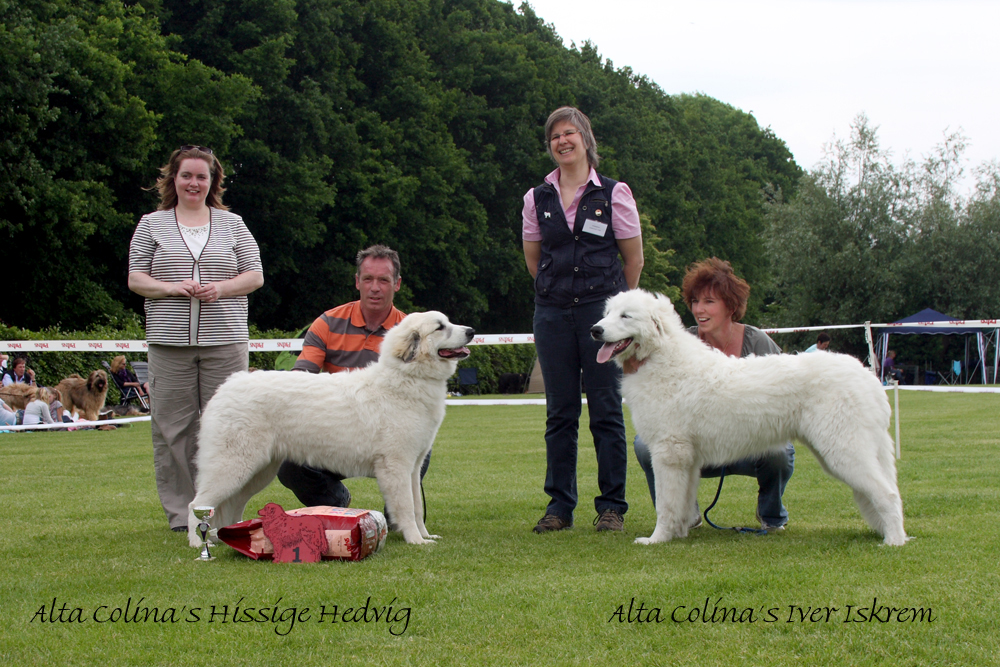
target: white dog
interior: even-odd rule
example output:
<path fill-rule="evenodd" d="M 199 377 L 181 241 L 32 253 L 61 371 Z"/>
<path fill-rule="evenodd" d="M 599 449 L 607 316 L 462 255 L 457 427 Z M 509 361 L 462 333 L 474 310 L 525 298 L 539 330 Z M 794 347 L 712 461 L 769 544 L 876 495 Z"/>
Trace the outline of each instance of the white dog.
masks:
<path fill-rule="evenodd" d="M 776 355 L 736 359 L 710 348 L 684 328 L 669 299 L 635 289 L 609 298 L 604 317 L 592 329 L 592 337 L 604 343 L 598 355 L 599 363 L 614 358 L 617 363 L 636 370 L 623 376 L 622 392 L 630 408 L 635 427 L 651 451 L 655 482 L 657 522 L 652 536 L 635 540 L 644 545 L 686 536 L 690 518 L 695 511 L 700 468 L 707 465 L 722 465 L 769 451 L 794 438 L 800 440 L 813 452 L 826 472 L 850 486 L 863 517 L 888 545 L 899 546 L 906 542 L 891 439 L 887 432 L 891 413 L 883 386 L 855 358 L 840 354 Z"/>
<path fill-rule="evenodd" d="M 455 372 L 458 360 L 467 357 L 474 330 L 453 324 L 440 312 L 412 313 L 386 333 L 377 362 L 361 370 L 331 374 L 287 372 L 236 373 L 219 388 L 202 415 L 199 439 L 197 493 L 190 507 L 214 506 L 213 528 L 241 521 L 247 501 L 271 482 L 284 459 L 350 476 L 375 477 L 392 518 L 409 544 L 425 544 L 436 538 L 424 526 L 420 484 L 420 467 L 434 441 L 445 414 L 446 381 Z M 189 544 L 200 547 L 193 510 L 189 512 Z"/>

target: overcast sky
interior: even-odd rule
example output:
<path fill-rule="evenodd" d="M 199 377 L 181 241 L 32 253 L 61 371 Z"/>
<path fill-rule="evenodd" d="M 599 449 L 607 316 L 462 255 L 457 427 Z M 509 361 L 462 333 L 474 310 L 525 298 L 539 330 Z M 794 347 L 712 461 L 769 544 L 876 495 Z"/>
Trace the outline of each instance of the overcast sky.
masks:
<path fill-rule="evenodd" d="M 542 20 L 553 25 L 567 47 L 591 40 L 603 57 L 651 78 L 668 94 L 701 92 L 749 113 L 787 143 L 799 165 L 810 170 L 821 159 L 823 146 L 835 136 L 847 139 L 852 119 L 862 111 L 879 130 L 881 147 L 891 149 L 898 162 L 905 155 L 918 160 L 942 141 L 946 131 L 961 130 L 969 142 L 967 168 L 1000 157 L 1000 38 L 1000 1 L 962 0 L 528 0 Z"/>

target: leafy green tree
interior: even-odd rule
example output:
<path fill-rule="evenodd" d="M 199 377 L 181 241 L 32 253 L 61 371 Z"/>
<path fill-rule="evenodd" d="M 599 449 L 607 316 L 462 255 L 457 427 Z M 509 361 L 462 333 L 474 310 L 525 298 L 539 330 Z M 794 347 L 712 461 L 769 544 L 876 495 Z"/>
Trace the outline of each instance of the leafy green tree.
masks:
<path fill-rule="evenodd" d="M 74 322 L 97 313 L 123 314 L 122 305 L 111 298 L 104 284 L 110 270 L 108 255 L 100 250 L 101 241 L 130 232 L 131 219 L 115 207 L 114 184 L 123 174 L 137 169 L 153 143 L 155 119 L 129 87 L 131 72 L 115 53 L 128 20 L 116 2 L 98 2 L 79 10 L 67 2 L 10 2 L 0 1 L 0 57 L 4 74 L 0 88 L 0 134 L 5 138 L 0 147 L 0 228 L 4 233 L 9 256 L 25 259 L 22 270 L 8 272 L 7 293 L 6 318 L 32 327 L 48 324 L 54 311 L 63 321 Z"/>
<path fill-rule="evenodd" d="M 767 249 L 776 280 L 768 313 L 770 323 L 787 326 L 892 321 L 928 307 L 958 318 L 994 318 L 1000 309 L 1000 199 L 996 164 L 980 168 L 978 190 L 967 199 L 955 191 L 962 175 L 963 136 L 950 134 L 935 152 L 918 163 L 908 159 L 895 166 L 890 153 L 879 146 L 877 131 L 862 114 L 853 121 L 850 140 L 834 142 L 817 170 L 803 177 L 796 196 L 786 203 L 777 198 L 770 208 Z M 848 351 L 861 353 L 860 344 Z"/>
<path fill-rule="evenodd" d="M 796 198 L 786 204 L 777 199 L 771 206 L 767 245 L 775 277 L 772 322 L 781 325 L 839 324 L 893 319 L 902 305 L 901 280 L 895 269 L 904 252 L 908 228 L 913 224 L 915 197 L 907 172 L 898 170 L 878 144 L 877 132 L 862 115 L 853 121 L 850 141 L 836 141 L 827 153 L 825 162 L 813 173 L 802 178 Z"/>
<path fill-rule="evenodd" d="M 912 234 L 912 247 L 902 270 L 906 310 L 913 313 L 928 306 L 953 317 L 968 319 L 996 319 L 1000 313 L 1000 185 L 1000 171 L 995 164 L 986 164 L 979 169 L 976 189 L 968 199 L 954 199 L 952 189 L 936 187 L 940 197 L 928 200 L 919 233 Z"/>
<path fill-rule="evenodd" d="M 570 48 L 526 3 L 517 8 L 495 0 L 235 0 L 208 4 L 192 0 L 103 0 L 87 3 L 0 0 L 6 78 L 0 84 L 4 161 L 0 173 L 0 227 L 15 247 L 55 249 L 59 255 L 39 270 L 24 272 L 12 285 L 18 292 L 48 295 L 4 313 L 18 323 L 82 325 L 130 309 L 139 313 L 142 300 L 125 289 L 127 246 L 137 217 L 156 206 L 149 190 L 169 152 L 181 144 L 211 145 L 228 169 L 227 203 L 246 220 L 262 250 L 267 284 L 251 296 L 251 319 L 263 327 L 297 328 L 331 306 L 357 297 L 352 280 L 355 252 L 372 243 L 386 243 L 401 251 L 404 277 L 400 307 L 442 309 L 456 320 L 494 333 L 529 330 L 534 296 L 520 241 L 522 195 L 554 167 L 545 152 L 543 125 L 548 114 L 561 104 L 577 105 L 591 117 L 601 147 L 603 172 L 632 186 L 644 219 L 647 265 L 642 284 L 669 293 L 681 266 L 710 254 L 726 257 L 754 284 L 766 281 L 760 248 L 763 192 L 791 193 L 799 171 L 783 143 L 748 115 L 707 97 L 671 97 L 649 80 L 602 58 L 593 44 Z"/>
<path fill-rule="evenodd" d="M 0 0 L 0 57 L 4 75 L 0 82 L 0 227 L 10 257 L 20 261 L 20 270 L 8 272 L 6 320 L 34 328 L 60 323 L 81 327 L 122 316 L 128 295 L 125 284 L 127 246 L 138 214 L 152 208 L 152 199 L 140 189 L 155 180 L 155 151 L 165 139 L 159 123 L 183 115 L 182 106 L 206 98 L 200 90 L 182 99 L 192 74 L 210 78 L 203 65 L 186 66 L 182 57 L 171 53 L 160 35 L 158 21 L 139 7 L 126 7 L 116 0 L 83 3 L 31 0 L 16 3 Z M 215 137 L 210 126 L 198 130 L 202 137 Z M 186 115 L 187 122 L 200 120 L 199 116 Z M 224 118 L 229 106 L 221 105 L 220 113 Z"/>

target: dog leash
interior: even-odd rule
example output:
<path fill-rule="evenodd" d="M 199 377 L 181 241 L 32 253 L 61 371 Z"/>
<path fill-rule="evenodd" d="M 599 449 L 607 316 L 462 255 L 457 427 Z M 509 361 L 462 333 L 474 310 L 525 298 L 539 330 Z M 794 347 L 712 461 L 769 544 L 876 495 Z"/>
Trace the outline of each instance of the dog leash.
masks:
<path fill-rule="evenodd" d="M 738 533 L 747 533 L 759 535 L 768 535 L 765 529 L 758 529 L 747 527 L 722 527 L 712 522 L 708 515 L 709 511 L 715 506 L 720 496 L 725 476 L 725 467 L 722 467 L 720 474 L 720 479 L 716 494 L 710 506 L 705 509 L 704 514 L 705 521 L 712 527 L 718 530 L 733 530 Z"/>

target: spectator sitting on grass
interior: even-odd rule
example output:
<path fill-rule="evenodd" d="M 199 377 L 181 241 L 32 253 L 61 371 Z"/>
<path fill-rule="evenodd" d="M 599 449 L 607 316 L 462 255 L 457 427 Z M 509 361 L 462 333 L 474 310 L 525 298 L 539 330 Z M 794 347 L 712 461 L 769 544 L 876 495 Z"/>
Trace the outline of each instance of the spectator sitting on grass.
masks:
<path fill-rule="evenodd" d="M 51 415 L 49 408 L 49 404 L 52 399 L 52 393 L 47 387 L 42 387 L 38 391 L 34 400 L 29 403 L 25 409 L 22 423 L 25 425 L 36 425 L 42 423 L 50 424 L 55 423 Z"/>
<path fill-rule="evenodd" d="M 35 386 L 35 372 L 26 367 L 26 357 L 18 357 L 13 362 L 10 368 L 4 372 L 2 380 L 2 386 L 7 386 L 18 383 L 22 383 Z"/>
<path fill-rule="evenodd" d="M 0 398 L 0 426 L 13 425 L 16 423 L 16 411 L 7 404 Z"/>

